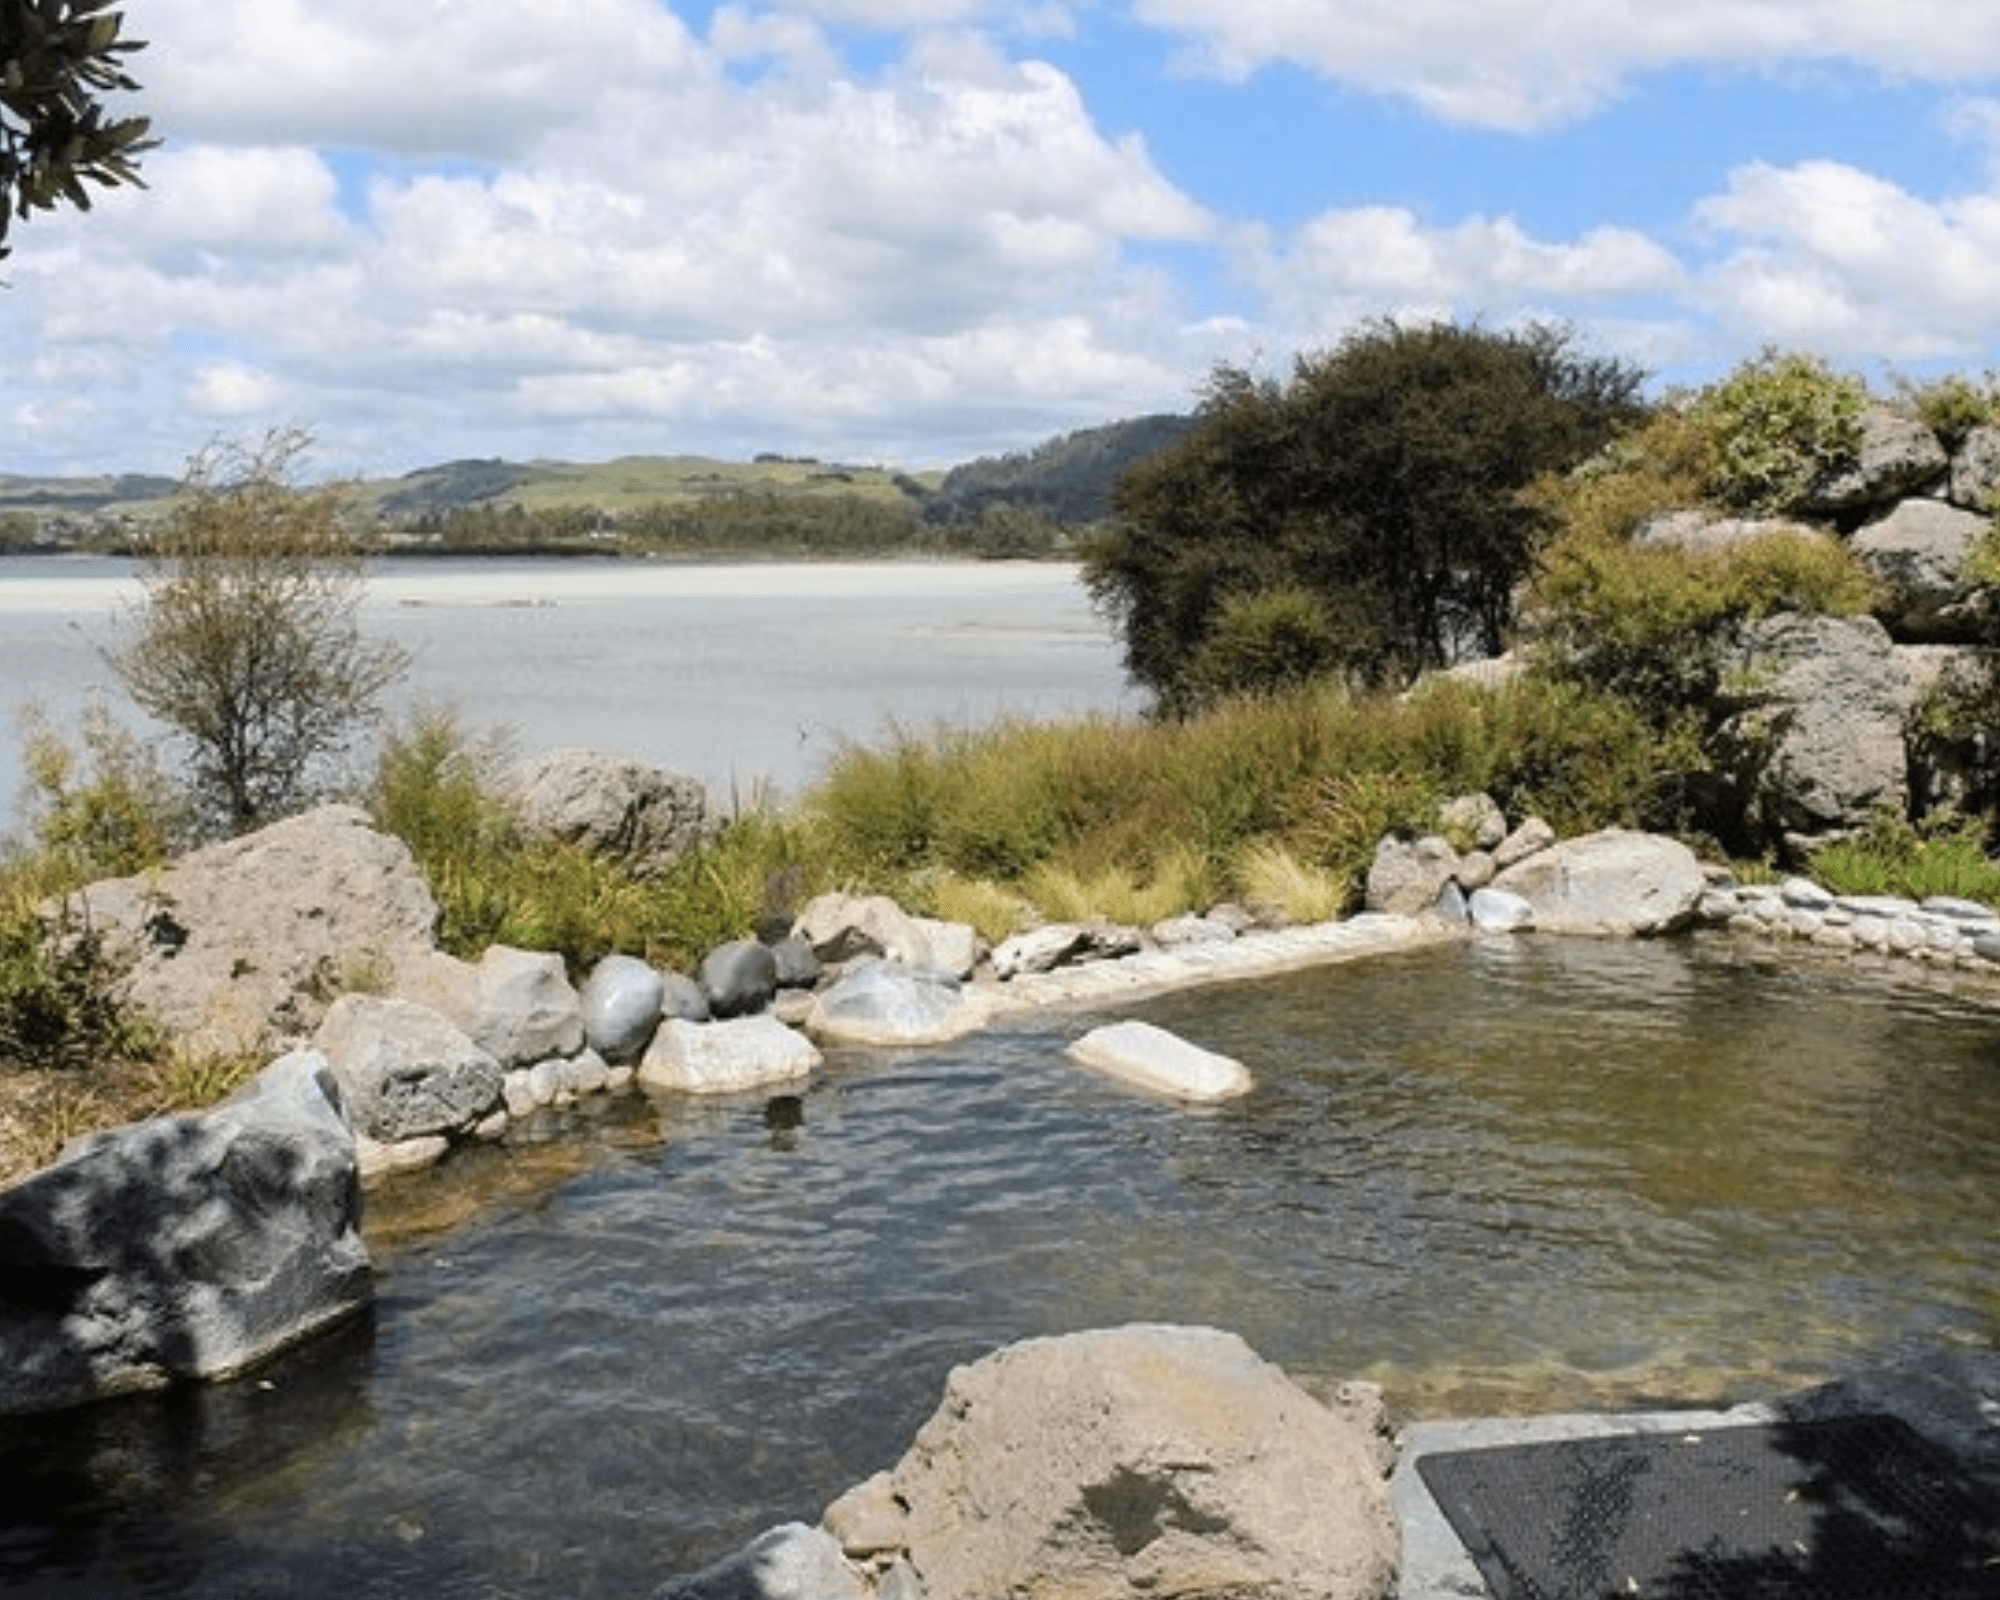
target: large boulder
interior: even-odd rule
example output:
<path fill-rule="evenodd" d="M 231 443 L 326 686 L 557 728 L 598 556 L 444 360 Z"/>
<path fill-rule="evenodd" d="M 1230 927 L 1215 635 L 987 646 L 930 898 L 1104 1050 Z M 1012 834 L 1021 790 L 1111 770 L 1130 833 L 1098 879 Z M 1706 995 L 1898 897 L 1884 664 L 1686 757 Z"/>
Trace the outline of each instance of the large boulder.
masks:
<path fill-rule="evenodd" d="M 1979 592 L 1966 586 L 1961 576 L 1967 556 L 1992 527 L 1991 518 L 1935 501 L 1915 499 L 1902 502 L 1890 514 L 1858 530 L 1849 542 L 1854 555 L 1877 580 L 1883 594 L 1876 611 L 1895 639 L 1907 643 L 1970 642 L 1981 638 L 1989 614 Z"/>
<path fill-rule="evenodd" d="M 1953 454 L 1949 496 L 1952 503 L 1964 509 L 1989 514 L 1995 509 L 1995 497 L 2000 494 L 2000 427 L 1984 424 L 1970 430 Z"/>
<path fill-rule="evenodd" d="M 1650 936 L 1678 932 L 1693 923 L 1707 881 L 1698 860 L 1686 846 L 1668 838 L 1621 830 L 1608 830 L 1559 843 L 1500 873 L 1492 890 L 1516 897 L 1529 908 L 1528 919 L 1540 931 L 1569 934 Z"/>
<path fill-rule="evenodd" d="M 639 875 L 656 875 L 708 837 L 707 793 L 701 782 L 606 751 L 580 747 L 550 749 L 521 767 L 515 777 L 512 799 L 518 821 L 526 836 L 570 843 L 620 862 Z"/>
<path fill-rule="evenodd" d="M 399 986 L 399 997 L 418 1001 L 445 1016 L 506 1069 L 533 1064 L 549 1057 L 573 1055 L 584 1046 L 585 1032 L 580 998 L 569 982 L 561 955 L 492 945 L 475 965 L 438 951 Z"/>
<path fill-rule="evenodd" d="M 369 1258 L 359 1232 L 360 1198 L 354 1138 L 342 1115 L 337 1087 L 322 1057 L 300 1050 L 274 1063 L 236 1095 L 203 1114 L 161 1118 L 79 1140 L 57 1163 L 0 1192 L 0 1415 L 49 1410 L 189 1378 L 231 1375 L 363 1308 L 373 1292 Z"/>
<path fill-rule="evenodd" d="M 1234 1600 L 1384 1600 L 1395 1592 L 1398 1532 L 1370 1429 L 1318 1402 L 1232 1334 L 1199 1327 L 1134 1326 L 1025 1341 L 951 1373 L 942 1403 L 897 1465 L 829 1506 L 824 1523 L 854 1559 L 893 1576 L 909 1569 L 927 1600 L 992 1600 L 1006 1596 L 1145 1596 L 1168 1600 L 1228 1595 Z"/>
<path fill-rule="evenodd" d="M 445 1016 L 413 1001 L 349 994 L 333 1004 L 315 1039 L 340 1084 L 355 1132 L 380 1144 L 465 1135 L 504 1103 L 505 1072 L 498 1061 Z"/>
<path fill-rule="evenodd" d="M 1950 477 L 1951 461 L 1934 431 L 1921 420 L 1886 406 L 1870 406 L 1863 415 L 1861 442 L 1852 466 L 1823 478 L 1806 497 L 1805 511 L 1846 517 L 1945 484 Z"/>
<path fill-rule="evenodd" d="M 108 954 L 131 963 L 125 992 L 177 1042 L 192 1051 L 228 1055 L 261 1055 L 310 1037 L 332 999 L 346 989 L 390 986 L 430 956 L 439 911 L 420 870 L 403 842 L 374 830 L 358 808 L 329 805 L 237 839 L 196 851 L 154 873 L 93 884 L 71 899 L 73 918 L 105 934 Z"/>
<path fill-rule="evenodd" d="M 1722 725 L 1723 745 L 1736 750 L 1742 827 L 1752 839 L 1773 845 L 1789 839 L 1800 844 L 1862 825 L 1878 807 L 1904 808 L 1908 794 L 1906 728 L 1915 697 L 1909 673 L 1882 625 L 1869 617 L 1841 618 L 1784 613 L 1747 627 L 1733 677 L 1749 686 L 1743 706 Z"/>

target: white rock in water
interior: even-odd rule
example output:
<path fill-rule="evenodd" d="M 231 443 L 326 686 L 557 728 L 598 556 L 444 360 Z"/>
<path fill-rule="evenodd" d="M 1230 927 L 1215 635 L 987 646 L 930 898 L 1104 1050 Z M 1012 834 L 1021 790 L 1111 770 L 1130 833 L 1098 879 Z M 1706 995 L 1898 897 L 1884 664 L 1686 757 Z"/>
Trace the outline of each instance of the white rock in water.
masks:
<path fill-rule="evenodd" d="M 1253 1085 L 1250 1073 L 1240 1062 L 1195 1045 L 1163 1029 L 1143 1022 L 1127 1021 L 1095 1029 L 1070 1045 L 1066 1054 L 1079 1063 L 1111 1074 L 1139 1087 L 1183 1100 L 1212 1102 L 1247 1094 Z"/>

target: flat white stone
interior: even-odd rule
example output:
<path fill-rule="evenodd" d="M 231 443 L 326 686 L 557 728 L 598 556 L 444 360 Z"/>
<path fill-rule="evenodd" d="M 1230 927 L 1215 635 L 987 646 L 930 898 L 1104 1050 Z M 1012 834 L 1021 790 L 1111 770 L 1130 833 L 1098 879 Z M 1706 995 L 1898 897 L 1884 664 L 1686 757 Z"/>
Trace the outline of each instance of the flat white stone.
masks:
<path fill-rule="evenodd" d="M 1127 1020 L 1095 1029 L 1070 1045 L 1067 1054 L 1078 1063 L 1105 1072 L 1143 1089 L 1178 1099 L 1207 1103 L 1238 1097 L 1252 1088 L 1252 1076 L 1240 1062 L 1205 1049 L 1151 1024 Z"/>
<path fill-rule="evenodd" d="M 693 1023 L 671 1017 L 662 1023 L 641 1060 L 637 1073 L 646 1087 L 693 1093 L 729 1093 L 805 1077 L 821 1064 L 821 1054 L 806 1037 L 769 1016 L 762 1014 L 719 1022 Z"/>

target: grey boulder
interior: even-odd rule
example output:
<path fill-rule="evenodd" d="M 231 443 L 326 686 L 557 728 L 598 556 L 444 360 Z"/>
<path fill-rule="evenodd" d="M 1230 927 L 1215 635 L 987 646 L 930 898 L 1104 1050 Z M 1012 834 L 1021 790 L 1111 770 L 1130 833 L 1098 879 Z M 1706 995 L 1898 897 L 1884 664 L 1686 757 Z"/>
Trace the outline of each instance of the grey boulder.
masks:
<path fill-rule="evenodd" d="M 768 1008 L 778 989 L 778 965 L 771 948 L 755 940 L 746 939 L 727 942 L 710 951 L 701 964 L 697 981 L 713 1017 L 723 1019 L 750 1015 Z"/>
<path fill-rule="evenodd" d="M 956 1038 L 982 1025 L 988 1014 L 986 1008 L 968 994 L 954 976 L 936 969 L 910 967 L 878 958 L 865 958 L 849 963 L 839 979 L 815 997 L 805 1025 L 817 1037 L 855 1043 L 886 1045 L 937 1043 Z"/>
<path fill-rule="evenodd" d="M 1499 874 L 1491 888 L 1515 897 L 1530 908 L 1533 926 L 1542 931 L 1567 934 L 1649 936 L 1678 932 L 1694 922 L 1707 882 L 1697 857 L 1683 844 L 1664 837 L 1621 830 L 1607 830 L 1554 845 Z"/>
<path fill-rule="evenodd" d="M 278 1060 L 234 1096 L 203 1114 L 165 1117 L 92 1136 L 73 1145 L 57 1163 L 0 1192 L 0 1415 L 45 1411 L 192 1378 L 214 1378 L 234 1373 L 361 1310 L 373 1295 L 370 1260 L 358 1230 L 361 1203 L 354 1145 L 328 1065 L 316 1052 L 298 1051 Z"/>
<path fill-rule="evenodd" d="M 638 1060 L 664 1012 L 665 982 L 661 973 L 642 959 L 614 953 L 601 959 L 590 973 L 579 998 L 586 1042 L 608 1062 L 622 1064 Z"/>
<path fill-rule="evenodd" d="M 504 1103 L 505 1073 L 499 1062 L 444 1016 L 415 1002 L 349 994 L 333 1004 L 315 1039 L 339 1082 L 354 1131 L 380 1144 L 463 1135 Z"/>

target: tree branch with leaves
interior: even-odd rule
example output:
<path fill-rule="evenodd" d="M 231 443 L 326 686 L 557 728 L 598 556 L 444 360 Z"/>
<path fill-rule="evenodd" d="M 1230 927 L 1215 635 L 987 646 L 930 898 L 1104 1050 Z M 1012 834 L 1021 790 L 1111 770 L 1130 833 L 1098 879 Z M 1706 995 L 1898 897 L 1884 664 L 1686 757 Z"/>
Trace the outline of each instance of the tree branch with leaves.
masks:
<path fill-rule="evenodd" d="M 144 43 L 123 38 L 123 14 L 110 8 L 115 0 L 0 0 L 0 260 L 10 252 L 6 239 L 12 222 L 67 204 L 86 212 L 92 207 L 89 186 L 143 185 L 136 158 L 157 146 L 147 117 L 113 115 L 104 97 L 138 89 L 122 63 Z"/>

